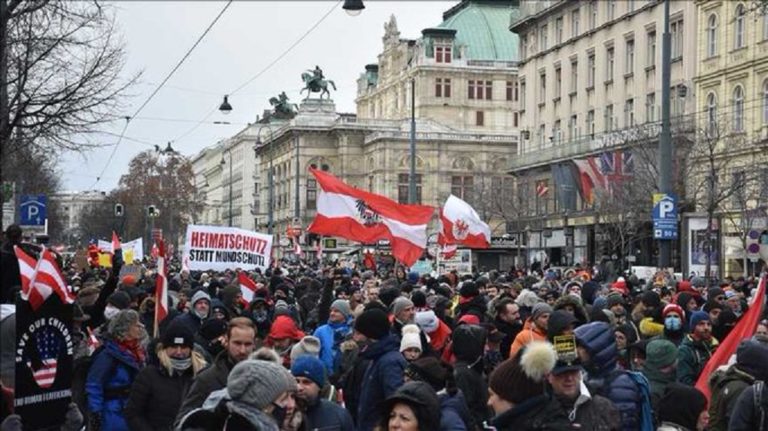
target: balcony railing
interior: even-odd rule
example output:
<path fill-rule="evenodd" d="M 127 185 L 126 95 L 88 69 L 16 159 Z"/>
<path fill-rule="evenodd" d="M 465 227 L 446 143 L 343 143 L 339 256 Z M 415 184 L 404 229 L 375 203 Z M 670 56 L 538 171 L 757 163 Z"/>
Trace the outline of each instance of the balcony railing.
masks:
<path fill-rule="evenodd" d="M 502 142 L 518 142 L 518 136 L 514 135 L 494 135 L 482 134 L 460 133 L 428 132 L 416 132 L 416 140 L 464 141 Z M 366 137 L 365 142 L 367 144 L 380 139 L 410 139 L 410 131 L 380 131 L 371 134 Z"/>

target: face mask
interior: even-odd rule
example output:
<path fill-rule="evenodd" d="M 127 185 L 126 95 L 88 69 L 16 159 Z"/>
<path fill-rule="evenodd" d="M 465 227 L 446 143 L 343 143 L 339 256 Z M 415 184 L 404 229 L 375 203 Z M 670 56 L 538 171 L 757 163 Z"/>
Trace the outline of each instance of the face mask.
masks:
<path fill-rule="evenodd" d="M 115 315 L 119 313 L 120 310 L 113 306 L 109 305 L 105 308 L 104 312 L 104 316 L 106 320 L 111 320 Z"/>
<path fill-rule="evenodd" d="M 282 425 L 285 420 L 287 413 L 287 409 L 274 403 L 272 405 L 274 408 L 271 414 L 271 415 L 282 428 Z"/>
<path fill-rule="evenodd" d="M 676 331 L 680 330 L 681 326 L 681 321 L 678 317 L 672 316 L 668 316 L 670 317 L 665 318 L 665 328 L 671 331 Z"/>
<path fill-rule="evenodd" d="M 189 358 L 183 359 L 170 358 L 171 367 L 175 370 L 178 371 L 184 371 L 190 368 L 192 360 L 191 357 L 187 357 Z"/>

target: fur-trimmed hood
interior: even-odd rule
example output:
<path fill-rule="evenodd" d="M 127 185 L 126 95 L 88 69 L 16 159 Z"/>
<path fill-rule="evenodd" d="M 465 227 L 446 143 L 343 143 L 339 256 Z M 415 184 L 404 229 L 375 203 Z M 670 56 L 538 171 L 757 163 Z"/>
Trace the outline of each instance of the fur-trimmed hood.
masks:
<path fill-rule="evenodd" d="M 555 311 L 563 309 L 569 305 L 573 307 L 575 316 L 578 320 L 578 326 L 589 322 L 589 316 L 586 309 L 582 303 L 581 299 L 573 295 L 567 294 L 557 299 L 553 308 Z"/>

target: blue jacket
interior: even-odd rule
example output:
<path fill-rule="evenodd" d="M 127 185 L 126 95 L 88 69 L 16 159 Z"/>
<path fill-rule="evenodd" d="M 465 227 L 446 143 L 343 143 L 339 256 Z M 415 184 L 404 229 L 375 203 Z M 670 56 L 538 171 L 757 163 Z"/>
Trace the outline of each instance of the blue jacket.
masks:
<path fill-rule="evenodd" d="M 304 420 L 305 428 L 311 430 L 334 431 L 354 431 L 354 426 L 352 418 L 348 411 L 336 404 L 324 399 L 319 399 L 314 404 L 307 407 L 306 415 Z"/>
<path fill-rule="evenodd" d="M 441 408 L 440 431 L 467 431 L 475 428 L 471 425 L 473 421 L 462 392 L 458 391 L 455 395 L 452 396 L 445 392 L 438 393 Z"/>
<path fill-rule="evenodd" d="M 577 327 L 574 332 L 578 343 L 586 348 L 590 355 L 590 362 L 584 365 L 587 372 L 586 383 L 592 393 L 609 399 L 619 411 L 621 418 L 621 430 L 640 430 L 640 415 L 643 399 L 641 389 L 629 375 L 617 367 L 618 352 L 615 340 L 615 335 L 609 324 L 605 322 L 593 322 L 588 324 Z"/>
<path fill-rule="evenodd" d="M 89 412 L 100 416 L 102 429 L 117 431 L 129 431 L 128 426 L 123 415 L 123 410 L 127 403 L 131 386 L 141 367 L 133 357 L 120 349 L 115 341 L 108 339 L 104 341 L 104 348 L 96 353 L 89 370 L 86 382 L 87 406 Z"/>
<path fill-rule="evenodd" d="M 325 366 L 329 375 L 333 375 L 337 369 L 336 365 L 340 354 L 340 345 L 352 331 L 349 321 L 340 323 L 332 323 L 330 322 L 317 328 L 313 335 L 320 340 L 321 347 L 319 357 Z"/>
<path fill-rule="evenodd" d="M 399 351 L 399 342 L 395 336 L 388 333 L 385 337 L 370 345 L 367 349 L 360 353 L 359 358 L 372 360 L 365 372 L 358 406 L 358 417 L 357 431 L 371 431 L 378 425 L 381 419 L 381 404 L 403 384 L 403 375 L 406 365 L 406 361 Z"/>

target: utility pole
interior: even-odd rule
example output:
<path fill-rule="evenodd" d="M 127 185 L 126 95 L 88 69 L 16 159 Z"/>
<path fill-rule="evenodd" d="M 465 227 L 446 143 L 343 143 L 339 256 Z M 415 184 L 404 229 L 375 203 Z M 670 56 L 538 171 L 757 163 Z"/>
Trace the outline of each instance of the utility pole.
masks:
<path fill-rule="evenodd" d="M 233 227 L 233 170 L 232 155 L 231 148 L 228 149 L 229 155 L 229 218 L 228 223 L 229 227 Z"/>
<path fill-rule="evenodd" d="M 294 217 L 299 224 L 300 222 L 300 175 L 301 171 L 300 166 L 300 143 L 299 136 L 295 134 L 294 139 L 296 156 L 295 171 L 295 184 L 294 213 Z"/>
<path fill-rule="evenodd" d="M 664 27 L 662 39 L 662 53 L 661 64 L 662 70 L 661 93 L 661 106 L 662 126 L 658 145 L 659 167 L 659 192 L 667 194 L 672 194 L 672 153 L 670 109 L 671 63 L 670 5 L 670 0 L 664 0 Z M 666 268 L 671 267 L 672 241 L 667 239 L 659 239 L 659 268 Z"/>
<path fill-rule="evenodd" d="M 411 111 L 410 134 L 410 162 L 409 179 L 408 204 L 416 204 L 416 176 L 415 169 L 416 165 L 415 130 L 416 126 L 415 121 L 415 76 L 411 78 Z"/>

